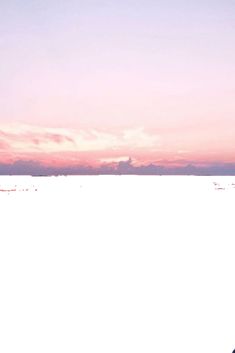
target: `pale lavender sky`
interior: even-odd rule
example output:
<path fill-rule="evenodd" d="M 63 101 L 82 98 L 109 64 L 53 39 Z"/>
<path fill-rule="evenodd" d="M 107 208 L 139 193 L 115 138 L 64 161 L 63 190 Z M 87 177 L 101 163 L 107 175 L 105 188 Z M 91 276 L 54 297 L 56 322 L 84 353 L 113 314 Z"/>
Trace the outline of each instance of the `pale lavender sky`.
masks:
<path fill-rule="evenodd" d="M 180 150 L 190 150 L 193 156 L 199 156 L 202 143 L 218 152 L 216 159 L 230 161 L 235 134 L 235 64 L 235 1 L 188 1 L 184 0 L 158 1 L 143 0 L 95 1 L 58 1 L 8 0 L 0 2 L 0 107 L 0 124 L 19 123 L 44 128 L 65 128 L 104 129 L 116 136 L 121 129 L 143 129 L 151 135 L 156 134 L 162 142 L 162 157 Z M 215 135 L 218 139 L 215 147 Z"/>

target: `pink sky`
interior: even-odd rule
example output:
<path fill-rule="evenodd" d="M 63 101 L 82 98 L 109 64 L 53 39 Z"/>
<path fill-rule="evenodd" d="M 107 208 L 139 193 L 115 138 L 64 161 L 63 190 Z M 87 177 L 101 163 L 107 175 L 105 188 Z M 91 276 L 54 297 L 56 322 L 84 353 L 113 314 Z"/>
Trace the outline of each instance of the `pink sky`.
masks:
<path fill-rule="evenodd" d="M 235 52 L 232 44 L 235 39 L 234 17 L 235 6 L 233 1 L 198 1 L 191 5 L 187 0 L 173 1 L 99 1 L 63 1 L 59 3 L 53 0 L 43 3 L 23 0 L 20 6 L 13 2 L 0 3 L 0 41 L 1 55 L 0 60 L 1 88 L 0 137 L 0 163 L 5 164 L 29 160 L 52 166 L 87 165 L 93 166 L 126 160 L 131 156 L 134 165 L 160 164 L 168 166 L 173 165 L 224 163 L 235 163 L 235 98 Z"/>

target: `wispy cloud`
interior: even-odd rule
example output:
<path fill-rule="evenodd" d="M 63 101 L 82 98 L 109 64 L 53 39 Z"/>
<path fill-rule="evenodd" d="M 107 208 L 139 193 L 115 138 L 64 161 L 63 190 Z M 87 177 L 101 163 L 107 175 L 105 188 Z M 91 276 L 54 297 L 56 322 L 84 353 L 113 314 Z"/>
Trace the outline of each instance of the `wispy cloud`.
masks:
<path fill-rule="evenodd" d="M 0 151 L 5 151 L 10 149 L 10 147 L 9 143 L 2 139 L 0 139 Z"/>
<path fill-rule="evenodd" d="M 146 129 L 141 126 L 133 128 L 93 128 L 58 128 L 14 123 L 16 124 L 0 124 L 0 160 L 1 168 L 0 173 L 30 173 L 54 174 L 105 173 L 164 174 L 179 173 L 186 174 L 197 173 L 202 174 L 206 173 L 213 174 L 234 173 L 234 165 L 233 150 L 218 154 L 215 150 L 200 146 L 196 151 L 181 143 L 174 144 L 169 136 L 162 134 L 158 134 L 156 130 Z"/>
<path fill-rule="evenodd" d="M 86 159 L 103 161 L 106 158 L 119 158 L 126 155 L 129 155 L 131 151 L 150 151 L 160 147 L 161 141 L 159 136 L 145 131 L 143 127 L 119 130 L 117 132 L 98 129 L 77 129 L 55 128 L 19 124 L 5 125 L 0 125 L 0 150 L 7 150 L 13 160 L 34 158 L 38 161 L 42 161 L 45 157 L 52 156 L 59 161 L 65 154 L 67 159 L 71 158 L 71 161 L 78 160 L 85 157 Z"/>

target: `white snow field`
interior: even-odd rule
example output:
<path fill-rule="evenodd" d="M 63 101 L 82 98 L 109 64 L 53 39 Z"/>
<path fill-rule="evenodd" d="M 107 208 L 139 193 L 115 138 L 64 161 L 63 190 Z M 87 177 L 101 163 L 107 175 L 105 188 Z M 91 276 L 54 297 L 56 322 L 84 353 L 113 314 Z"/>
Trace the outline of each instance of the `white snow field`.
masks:
<path fill-rule="evenodd" d="M 0 353 L 85 353 L 89 352 L 116 353 L 231 353 L 235 346 L 235 187 L 235 177 L 155 176 L 95 176 L 41 177 L 1 176 L 0 184 Z"/>

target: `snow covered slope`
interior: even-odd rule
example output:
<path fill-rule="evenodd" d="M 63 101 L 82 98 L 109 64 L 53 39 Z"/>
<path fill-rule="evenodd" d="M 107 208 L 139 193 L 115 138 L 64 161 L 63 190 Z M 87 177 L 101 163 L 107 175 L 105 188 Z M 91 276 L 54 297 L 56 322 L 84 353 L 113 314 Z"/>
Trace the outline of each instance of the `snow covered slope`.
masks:
<path fill-rule="evenodd" d="M 0 177 L 0 327 L 1 333 L 0 352 L 49 353 L 55 352 L 78 353 L 88 352 L 117 353 L 166 353 L 173 352 L 186 353 L 231 352 L 235 346 L 235 309 L 234 262 L 235 228 L 234 223 L 235 177 L 153 176 L 83 176 L 61 177 Z"/>

